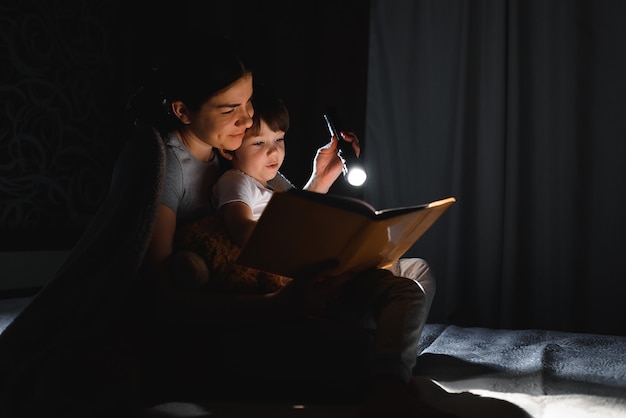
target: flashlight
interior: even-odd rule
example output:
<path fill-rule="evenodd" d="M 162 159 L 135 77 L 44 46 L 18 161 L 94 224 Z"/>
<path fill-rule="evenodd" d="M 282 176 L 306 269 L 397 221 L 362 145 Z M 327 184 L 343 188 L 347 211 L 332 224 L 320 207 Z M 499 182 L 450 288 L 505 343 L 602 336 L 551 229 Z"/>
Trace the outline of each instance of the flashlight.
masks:
<path fill-rule="evenodd" d="M 345 141 L 339 131 L 335 127 L 329 115 L 323 114 L 326 123 L 330 134 L 336 136 L 338 140 L 338 153 L 343 165 L 342 169 L 344 177 L 352 186 L 360 186 L 365 182 L 367 175 L 354 150 L 351 143 Z"/>

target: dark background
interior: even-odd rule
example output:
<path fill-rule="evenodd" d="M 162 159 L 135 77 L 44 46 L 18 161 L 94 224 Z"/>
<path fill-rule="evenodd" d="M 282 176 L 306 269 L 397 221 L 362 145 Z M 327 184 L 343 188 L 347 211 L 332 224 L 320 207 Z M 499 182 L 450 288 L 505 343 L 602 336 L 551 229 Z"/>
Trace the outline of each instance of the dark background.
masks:
<path fill-rule="evenodd" d="M 153 2 L 107 1 L 45 1 L 27 0 L 15 2 L 3 0 L 0 6 L 1 117 L 0 134 L 0 234 L 0 251 L 27 251 L 71 248 L 107 192 L 109 177 L 117 153 L 128 135 L 129 125 L 124 113 L 127 99 L 141 84 L 166 43 L 184 42 L 188 31 L 217 31 L 234 39 L 246 49 L 259 77 L 272 86 L 282 95 L 291 113 L 292 127 L 288 135 L 288 155 L 282 171 L 298 186 L 305 185 L 315 150 L 329 140 L 321 114 L 329 105 L 341 109 L 342 123 L 363 137 L 366 85 L 368 1 L 331 1 L 308 3 L 281 1 L 266 2 L 258 1 L 221 2 L 209 1 Z M 359 193 L 338 182 L 336 188 L 339 193 Z"/>
<path fill-rule="evenodd" d="M 400 205 L 454 195 L 458 202 L 419 240 L 410 253 L 427 259 L 438 279 L 438 290 L 429 319 L 442 318 L 458 325 L 521 329 L 534 328 L 621 334 L 626 333 L 626 219 L 623 209 L 626 205 L 626 77 L 626 2 L 619 0 L 419 0 L 371 1 L 366 136 L 371 175 L 365 189 L 366 199 L 376 205 Z"/>
<path fill-rule="evenodd" d="M 185 42 L 188 30 L 218 31 L 239 40 L 253 57 L 257 75 L 284 97 L 292 117 L 283 172 L 299 187 L 308 179 L 314 151 L 328 140 L 321 112 L 332 106 L 340 112 L 342 128 L 356 132 L 371 176 L 363 189 L 352 189 L 339 179 L 331 192 L 362 196 L 378 207 L 420 203 L 452 195 L 459 200 L 408 254 L 428 259 L 438 280 L 438 292 L 428 321 L 471 326 L 520 329 L 529 328 L 626 335 L 626 215 L 626 131 L 623 118 L 626 113 L 626 2 L 619 0 L 539 0 L 255 1 L 180 1 L 163 5 L 156 2 L 0 0 L 0 252 L 70 249 L 106 195 L 113 163 L 131 128 L 123 113 L 128 96 L 139 87 L 164 43 Z"/>

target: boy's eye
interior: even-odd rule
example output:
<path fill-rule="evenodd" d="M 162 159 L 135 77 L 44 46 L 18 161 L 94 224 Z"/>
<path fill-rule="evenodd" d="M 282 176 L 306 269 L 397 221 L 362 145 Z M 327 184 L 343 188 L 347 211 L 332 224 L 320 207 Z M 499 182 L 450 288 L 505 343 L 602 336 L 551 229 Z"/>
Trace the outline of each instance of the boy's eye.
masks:
<path fill-rule="evenodd" d="M 284 140 L 284 138 L 278 138 L 277 137 L 276 142 L 283 142 Z"/>
<path fill-rule="evenodd" d="M 257 146 L 259 145 L 261 145 L 264 143 L 261 141 L 257 141 L 252 144 Z"/>

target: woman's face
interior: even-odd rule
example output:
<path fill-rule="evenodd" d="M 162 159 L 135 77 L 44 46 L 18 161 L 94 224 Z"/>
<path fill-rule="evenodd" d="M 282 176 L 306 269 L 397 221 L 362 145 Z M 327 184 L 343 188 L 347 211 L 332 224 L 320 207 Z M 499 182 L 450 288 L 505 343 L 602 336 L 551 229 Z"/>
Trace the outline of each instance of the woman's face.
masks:
<path fill-rule="evenodd" d="M 241 145 L 246 129 L 252 125 L 252 116 L 254 111 L 251 101 L 253 90 L 253 79 L 251 73 L 241 78 L 205 102 L 197 112 L 189 112 L 185 127 L 194 136 L 199 140 L 213 147 L 229 150 L 235 150 Z"/>

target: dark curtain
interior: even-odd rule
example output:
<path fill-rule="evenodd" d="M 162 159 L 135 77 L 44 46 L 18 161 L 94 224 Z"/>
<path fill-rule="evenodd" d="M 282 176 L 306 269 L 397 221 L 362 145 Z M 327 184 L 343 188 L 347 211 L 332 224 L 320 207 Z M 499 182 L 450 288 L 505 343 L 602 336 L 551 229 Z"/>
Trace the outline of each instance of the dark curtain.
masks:
<path fill-rule="evenodd" d="M 371 173 L 363 196 L 375 206 L 385 207 L 419 203 L 454 195 L 458 202 L 424 235 L 408 254 L 428 259 L 438 279 L 438 290 L 429 321 L 471 326 L 521 329 L 530 328 L 626 335 L 626 90 L 626 2 L 619 0 L 400 0 L 394 1 L 372 0 L 370 12 L 370 40 L 365 147 L 363 155 Z"/>

